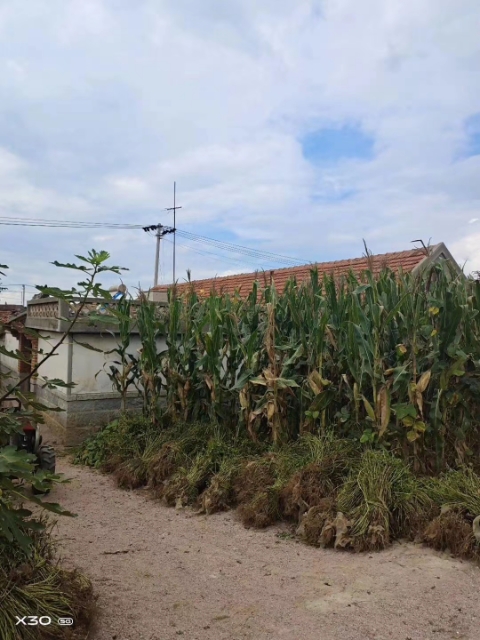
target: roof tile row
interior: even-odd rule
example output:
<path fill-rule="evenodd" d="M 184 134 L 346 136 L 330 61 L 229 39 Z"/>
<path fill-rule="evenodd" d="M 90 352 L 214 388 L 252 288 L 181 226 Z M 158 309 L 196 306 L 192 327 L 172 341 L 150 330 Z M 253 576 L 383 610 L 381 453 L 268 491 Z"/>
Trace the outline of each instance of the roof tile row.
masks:
<path fill-rule="evenodd" d="M 177 284 L 177 291 L 181 293 L 186 290 L 189 286 L 193 286 L 197 294 L 207 296 L 212 292 L 233 294 L 237 291 L 244 295 L 248 295 L 256 279 L 262 286 L 266 286 L 273 281 L 277 289 L 283 291 L 288 281 L 294 277 L 299 283 L 309 279 L 312 268 L 316 267 L 321 278 L 323 274 L 332 275 L 336 278 L 346 275 L 352 270 L 355 275 L 359 275 L 370 268 L 375 275 L 387 267 L 395 272 L 401 271 L 410 272 L 426 258 L 425 249 L 414 249 L 405 251 L 389 253 L 353 259 L 311 264 L 274 270 L 262 271 L 198 280 Z M 172 285 L 162 285 L 154 287 L 154 291 L 166 292 Z"/>

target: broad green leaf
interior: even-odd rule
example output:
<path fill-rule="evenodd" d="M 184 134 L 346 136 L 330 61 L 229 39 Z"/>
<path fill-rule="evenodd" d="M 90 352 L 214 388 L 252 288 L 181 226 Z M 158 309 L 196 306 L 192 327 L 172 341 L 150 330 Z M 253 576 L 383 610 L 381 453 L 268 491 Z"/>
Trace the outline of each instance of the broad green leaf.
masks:
<path fill-rule="evenodd" d="M 411 404 L 405 403 L 396 403 L 398 404 L 392 405 L 392 409 L 396 415 L 399 420 L 403 420 L 407 417 L 417 418 L 417 412 L 415 406 Z"/>

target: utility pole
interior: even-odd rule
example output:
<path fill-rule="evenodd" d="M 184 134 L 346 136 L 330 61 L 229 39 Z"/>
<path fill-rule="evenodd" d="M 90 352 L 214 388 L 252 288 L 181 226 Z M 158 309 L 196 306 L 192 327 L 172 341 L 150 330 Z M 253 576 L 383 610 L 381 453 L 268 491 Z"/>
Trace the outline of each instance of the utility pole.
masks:
<path fill-rule="evenodd" d="M 158 286 L 159 264 L 160 253 L 161 239 L 162 235 L 161 234 L 162 226 L 160 223 L 157 227 L 156 236 L 156 254 L 155 258 L 154 281 L 154 286 Z"/>
<path fill-rule="evenodd" d="M 154 286 L 158 286 L 159 272 L 160 244 L 163 236 L 174 232 L 173 227 L 166 227 L 159 223 L 156 225 L 151 225 L 143 228 L 144 231 L 147 232 L 155 231 L 156 243 L 155 265 L 154 272 Z"/>
<path fill-rule="evenodd" d="M 176 207 L 176 182 L 174 182 L 173 201 L 173 207 L 165 209 L 168 211 L 173 211 L 173 231 L 174 235 L 173 240 L 173 284 L 175 284 L 176 257 L 176 245 L 175 241 L 176 237 L 176 210 L 182 208 L 181 206 Z"/>
<path fill-rule="evenodd" d="M 22 307 L 25 307 L 25 284 L 22 284 Z"/>

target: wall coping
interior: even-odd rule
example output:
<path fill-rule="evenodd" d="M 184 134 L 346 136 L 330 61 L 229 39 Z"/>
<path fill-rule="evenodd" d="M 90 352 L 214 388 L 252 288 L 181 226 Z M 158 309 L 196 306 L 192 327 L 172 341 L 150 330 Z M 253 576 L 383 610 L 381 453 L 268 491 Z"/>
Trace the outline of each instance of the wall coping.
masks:
<path fill-rule="evenodd" d="M 27 306 L 27 315 L 25 324 L 27 328 L 65 333 L 68 329 L 75 312 L 75 304 L 80 302 L 80 299 L 74 299 L 71 303 L 55 297 L 47 297 L 29 300 Z M 102 305 L 115 306 L 114 301 L 97 298 L 89 298 L 81 315 L 71 330 L 71 333 L 119 333 L 118 326 L 115 322 L 95 322 L 90 316 L 97 312 L 97 308 Z M 135 318 L 140 302 L 132 300 L 132 318 Z M 133 325 L 131 333 L 138 334 L 138 329 Z M 108 313 L 102 317 L 108 318 Z"/>

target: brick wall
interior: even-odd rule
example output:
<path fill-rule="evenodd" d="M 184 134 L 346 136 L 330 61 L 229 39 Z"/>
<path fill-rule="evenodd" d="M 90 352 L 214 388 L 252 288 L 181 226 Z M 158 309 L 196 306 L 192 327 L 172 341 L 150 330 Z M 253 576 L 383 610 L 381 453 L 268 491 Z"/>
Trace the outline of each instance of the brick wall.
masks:
<path fill-rule="evenodd" d="M 38 347 L 39 349 L 38 342 L 38 338 L 32 338 L 31 341 L 31 352 L 32 350 L 31 359 L 31 370 L 33 370 L 38 363 Z M 36 373 L 31 377 L 35 380 L 38 376 L 38 373 Z"/>
<path fill-rule="evenodd" d="M 30 362 L 28 362 L 30 355 L 30 344 L 28 340 L 23 334 L 20 334 L 19 340 L 20 344 L 19 347 L 22 357 L 26 360 L 18 360 L 18 372 L 23 375 L 29 374 L 30 370 Z"/>

